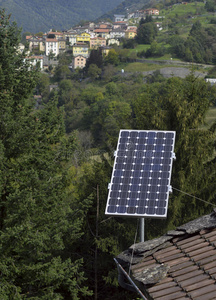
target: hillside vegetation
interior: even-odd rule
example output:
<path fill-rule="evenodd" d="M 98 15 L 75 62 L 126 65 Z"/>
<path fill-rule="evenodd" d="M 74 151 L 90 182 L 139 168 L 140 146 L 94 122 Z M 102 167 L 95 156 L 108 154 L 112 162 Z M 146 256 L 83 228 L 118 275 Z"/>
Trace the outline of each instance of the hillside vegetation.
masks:
<path fill-rule="evenodd" d="M 72 60 L 71 48 L 57 57 L 57 65 L 51 65 L 43 72 L 31 66 L 25 58 L 25 54 L 17 51 L 21 35 L 16 25 L 9 22 L 9 18 L 4 11 L 0 11 L 0 53 L 1 61 L 0 84 L 0 232 L 0 299 L 52 299 L 65 300 L 69 299 L 122 300 L 137 299 L 137 295 L 123 289 L 118 284 L 117 269 L 113 258 L 139 240 L 136 233 L 138 222 L 137 218 L 106 217 L 105 212 L 108 190 L 117 142 L 120 129 L 153 130 L 176 131 L 175 151 L 176 159 L 173 164 L 171 185 L 174 189 L 169 198 L 168 217 L 164 219 L 146 219 L 145 239 L 149 240 L 162 235 L 175 227 L 211 212 L 216 203 L 216 187 L 215 182 L 216 170 L 215 145 L 216 123 L 215 119 L 216 95 L 216 88 L 194 72 L 195 68 L 204 68 L 204 64 L 194 63 L 194 59 L 208 59 L 196 45 L 197 52 L 189 49 L 198 39 L 193 40 L 194 36 L 202 39 L 202 46 L 210 45 L 212 65 L 215 63 L 214 45 L 216 34 L 210 21 L 202 22 L 194 16 L 172 16 L 173 10 L 182 5 L 164 8 L 161 31 L 156 31 L 154 22 L 150 19 L 146 22 L 140 22 L 138 39 L 132 41 L 123 40 L 120 47 L 112 47 L 107 56 L 103 56 L 100 50 L 92 50 L 85 69 L 77 69 L 72 72 L 68 67 Z M 179 62 L 188 66 L 191 72 L 183 78 L 173 76 L 170 71 L 170 78 L 165 78 L 157 68 L 165 58 L 175 65 Z M 216 77 L 216 69 L 204 60 L 207 67 L 208 76 Z M 185 62 L 185 57 L 178 56 L 187 52 L 192 51 L 192 59 Z M 143 75 L 141 65 L 151 73 Z M 141 38 L 148 32 L 148 39 Z M 178 44 L 181 51 L 175 51 Z"/>
<path fill-rule="evenodd" d="M 29 31 L 35 33 L 41 31 L 46 31 L 54 28 L 58 30 L 67 29 L 83 20 L 93 20 L 108 11 L 112 9 L 117 5 L 123 1 L 121 0 L 111 0 L 107 1 L 103 0 L 78 0 L 80 1 L 72 0 L 48 0 L 44 1 L 40 0 L 34 0 L 30 1 L 26 0 L 21 0 L 17 1 L 13 0 L 8 1 L 4 0 L 0 0 L 0 7 L 6 9 L 8 13 L 12 13 L 12 19 L 16 21 L 19 27 L 23 27 L 23 31 Z"/>
<path fill-rule="evenodd" d="M 138 25 L 137 36 L 133 41 L 129 40 L 123 41 L 122 47 L 123 49 L 119 51 L 120 57 L 129 58 L 130 61 L 140 59 L 151 60 L 150 64 L 154 59 L 154 64 L 160 61 L 159 69 L 162 68 L 161 63 L 177 64 L 177 59 L 180 66 L 180 60 L 182 66 L 184 61 L 186 66 L 189 63 L 208 64 L 210 68 L 214 65 L 216 58 L 216 29 L 215 27 L 216 19 L 213 13 L 209 10 L 207 5 L 202 2 L 193 2 L 185 4 L 175 4 L 166 6 L 161 3 L 156 4 L 160 7 L 160 15 L 156 18 L 149 18 L 145 20 L 141 19 Z M 138 70 L 142 71 L 142 66 L 140 65 Z M 143 71 L 147 71 L 145 65 L 143 70 Z M 130 65 L 129 69 L 131 70 L 132 66 Z M 158 29 L 155 27 L 157 23 Z M 156 69 L 155 65 L 152 69 Z M 205 70 L 208 67 L 204 66 Z"/>

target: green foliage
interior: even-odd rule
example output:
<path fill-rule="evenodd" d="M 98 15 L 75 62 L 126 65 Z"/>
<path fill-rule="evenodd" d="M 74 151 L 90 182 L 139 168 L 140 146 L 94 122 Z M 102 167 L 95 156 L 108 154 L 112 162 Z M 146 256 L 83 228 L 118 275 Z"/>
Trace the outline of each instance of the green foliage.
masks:
<path fill-rule="evenodd" d="M 212 63 L 215 59 L 215 49 L 214 44 L 216 36 L 214 27 L 203 28 L 200 22 L 196 21 L 193 25 L 190 31 L 189 35 L 186 40 L 178 36 L 172 36 L 169 40 L 171 46 L 170 50 L 174 56 L 178 57 L 190 62 L 205 63 Z"/>
<path fill-rule="evenodd" d="M 122 47 L 126 49 L 134 49 L 136 47 L 136 43 L 135 39 L 122 39 Z"/>
<path fill-rule="evenodd" d="M 95 64 L 91 64 L 88 69 L 88 75 L 91 79 L 95 80 L 95 79 L 99 78 L 99 77 L 101 74 L 102 70 Z"/>
<path fill-rule="evenodd" d="M 215 163 L 212 159 L 214 151 L 214 143 L 215 137 L 212 130 L 200 130 L 200 126 L 204 121 L 206 113 L 211 103 L 211 98 L 215 96 L 215 89 L 211 89 L 209 85 L 202 79 L 195 78 L 192 74 L 185 79 L 173 78 L 161 84 L 158 83 L 146 86 L 145 91 L 134 103 L 137 128 L 171 130 L 176 130 L 176 140 L 175 151 L 177 159 L 174 163 L 172 178 L 172 186 L 188 193 L 209 201 L 213 201 L 215 192 L 211 188 L 213 178 L 216 172 L 212 169 Z M 167 221 L 157 222 L 157 230 L 164 227 L 168 229 L 188 221 L 205 213 L 211 211 L 211 207 L 196 200 L 188 197 L 174 190 L 173 196 L 170 197 L 169 206 L 169 213 Z M 155 226 L 155 221 L 149 221 L 149 226 Z"/>
<path fill-rule="evenodd" d="M 91 199 L 92 205 L 89 209 L 86 217 L 83 230 L 85 233 L 81 238 L 81 245 L 77 244 L 77 250 L 84 259 L 85 274 L 88 279 L 88 284 L 97 294 L 98 300 L 102 297 L 107 300 L 112 298 L 121 299 L 124 293 L 124 299 L 131 299 L 122 289 L 118 289 L 116 266 L 113 259 L 121 250 L 126 248 L 134 239 L 134 231 L 136 228 L 136 220 L 126 220 L 118 218 L 106 218 L 104 214 L 107 195 L 107 182 L 109 182 L 112 168 L 108 159 L 98 153 L 100 158 L 100 162 L 93 161 L 89 156 L 87 162 L 83 163 L 81 167 L 81 171 L 76 178 L 75 188 L 79 198 L 82 199 Z M 88 153 L 91 154 L 90 150 Z"/>
<path fill-rule="evenodd" d="M 139 22 L 139 26 L 140 26 L 147 23 L 152 22 L 153 22 L 153 19 L 151 15 L 147 15 L 145 18 L 141 18 Z"/>
<path fill-rule="evenodd" d="M 148 22 L 140 25 L 137 30 L 136 41 L 140 44 L 151 44 L 157 35 L 157 29 L 156 24 L 152 22 Z"/>
<path fill-rule="evenodd" d="M 159 57 L 164 55 L 165 51 L 165 50 L 164 46 L 160 45 L 155 41 L 154 40 L 151 44 L 150 48 L 145 52 L 145 57 Z"/>
<path fill-rule="evenodd" d="M 79 204 L 71 196 L 69 188 L 70 177 L 63 167 L 64 156 L 59 154 L 62 150 L 61 141 L 64 134 L 63 112 L 58 109 L 56 101 L 48 102 L 42 110 L 34 110 L 29 100 L 33 88 L 36 84 L 38 75 L 36 70 L 31 69 L 28 64 L 23 62 L 23 56 L 16 51 L 19 41 L 19 31 L 14 23 L 9 23 L 9 17 L 1 9 L 0 34 L 0 112 L 2 116 L 0 124 L 0 154 L 1 158 L 0 187 L 0 250 L 0 299 L 64 299 L 66 295 L 76 300 L 82 294 L 86 295 L 90 294 L 83 285 L 84 277 L 80 269 L 82 265 L 82 259 L 72 252 L 75 243 L 82 235 L 81 228 L 84 218 L 84 211 L 88 205 L 83 202 Z"/>
<path fill-rule="evenodd" d="M 60 66 L 69 65 L 71 62 L 73 57 L 72 53 L 73 52 L 69 50 L 63 53 L 58 56 L 58 65 Z"/>
<path fill-rule="evenodd" d="M 209 12 L 215 12 L 215 8 L 216 6 L 215 1 L 211 0 L 207 0 L 209 1 L 206 1 L 205 5 L 205 9 Z"/>
<path fill-rule="evenodd" d="M 15 19 L 20 27 L 21 25 L 24 31 L 29 31 L 33 33 L 40 31 L 45 32 L 47 29 L 54 28 L 58 30 L 63 30 L 69 28 L 73 25 L 77 24 L 82 20 L 93 20 L 102 15 L 106 12 L 112 9 L 122 1 L 120 0 L 109 0 L 111 1 L 91 0 L 91 2 L 85 0 L 80 0 L 79 3 L 75 0 L 68 1 L 66 0 L 54 0 L 45 2 L 41 6 L 41 0 L 31 0 L 31 6 L 28 0 L 22 0 L 18 4 L 16 0 L 8 1 L 3 1 L 0 6 L 6 8 L 8 12 L 12 13 L 13 20 Z"/>
<path fill-rule="evenodd" d="M 39 79 L 37 85 L 37 91 L 39 95 L 42 95 L 44 101 L 46 101 L 47 98 L 48 100 L 49 94 L 49 88 L 50 80 L 48 75 L 43 73 L 41 73 L 39 77 Z"/>
<path fill-rule="evenodd" d="M 88 69 L 92 63 L 93 64 L 95 65 L 99 68 L 102 68 L 103 64 L 103 59 L 102 54 L 100 50 L 96 50 L 94 49 L 92 50 L 91 50 L 89 58 L 87 60 L 85 70 L 88 71 Z"/>
<path fill-rule="evenodd" d="M 54 77 L 56 81 L 59 81 L 63 79 L 67 79 L 70 78 L 71 74 L 71 70 L 70 72 L 68 65 L 58 65 L 56 69 L 55 68 L 55 73 Z"/>
<path fill-rule="evenodd" d="M 71 58 L 69 53 L 59 57 L 59 63 L 54 79 L 58 80 L 58 91 L 46 97 L 49 82 L 47 76 L 41 75 L 38 81 L 38 74 L 22 61 L 24 56 L 17 56 L 15 46 L 19 42 L 16 26 L 8 26 L 7 31 L 0 27 L 0 58 L 0 109 L 2 117 L 0 124 L 0 256 L 0 299 L 91 299 L 94 293 L 95 298 L 114 299 L 131 299 L 137 297 L 117 287 L 117 273 L 113 258 L 133 243 L 137 224 L 135 219 L 106 218 L 104 214 L 107 196 L 107 185 L 110 179 L 112 168 L 112 154 L 116 146 L 119 130 L 125 128 L 177 130 L 175 151 L 177 159 L 173 167 L 172 186 L 213 203 L 215 198 L 215 161 L 214 157 L 215 123 L 208 129 L 203 127 L 206 112 L 215 99 L 215 90 L 202 79 L 195 78 L 192 74 L 185 79 L 173 78 L 165 80 L 158 70 L 148 77 L 134 71 L 138 70 L 137 64 L 130 64 L 132 74 L 116 74 L 118 68 L 128 70 L 126 64 L 115 67 L 120 61 L 127 61 L 129 50 L 125 49 L 111 51 L 109 56 L 103 60 L 100 51 L 93 52 L 84 74 L 96 78 L 103 68 L 100 80 L 91 81 L 85 78 L 81 81 L 71 80 L 71 74 L 66 67 Z M 169 201 L 168 220 L 146 220 L 148 239 L 162 234 L 167 230 L 212 210 L 207 205 L 174 190 Z M 207 48 L 196 45 L 196 42 L 211 45 L 210 40 L 214 41 L 215 32 L 213 28 L 203 29 L 201 25 L 195 23 L 187 40 L 173 35 L 169 40 L 172 51 L 190 59 L 204 60 L 203 47 L 208 56 Z M 41 93 L 47 102 L 41 110 L 34 110 L 29 99 L 36 84 L 38 93 Z M 148 47 L 150 55 L 160 55 L 160 44 L 153 39 Z M 142 63 L 142 72 L 144 66 L 148 71 L 149 65 Z M 143 26 L 153 23 L 149 21 L 139 25 Z M 140 51 L 144 45 L 138 45 Z"/>
<path fill-rule="evenodd" d="M 182 37 L 174 35 L 175 36 L 173 36 L 169 39 L 169 43 L 171 46 L 171 53 L 172 53 L 178 57 L 181 58 L 183 58 L 185 53 L 185 41 Z"/>
<path fill-rule="evenodd" d="M 108 64 L 115 65 L 115 66 L 119 64 L 119 58 L 117 52 L 116 53 L 115 49 L 110 49 L 109 53 L 108 54 L 104 59 L 105 64 L 108 65 Z"/>
<path fill-rule="evenodd" d="M 108 65 L 104 67 L 103 73 L 102 75 L 102 79 L 106 82 L 112 81 L 114 76 L 116 72 L 116 68 L 113 65 L 109 64 Z"/>

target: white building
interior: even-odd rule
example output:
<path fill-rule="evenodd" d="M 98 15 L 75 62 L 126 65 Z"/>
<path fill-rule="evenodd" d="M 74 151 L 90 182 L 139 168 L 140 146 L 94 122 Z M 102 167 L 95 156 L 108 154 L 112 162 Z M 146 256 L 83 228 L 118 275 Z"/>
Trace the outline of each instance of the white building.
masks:
<path fill-rule="evenodd" d="M 114 22 L 124 21 L 128 19 L 124 16 L 126 15 L 114 15 Z"/>
<path fill-rule="evenodd" d="M 59 53 L 59 43 L 58 39 L 54 38 L 47 38 L 45 44 L 46 52 L 46 56 L 49 56 L 49 54 L 53 53 L 56 57 Z"/>
<path fill-rule="evenodd" d="M 110 39 L 117 39 L 124 38 L 125 36 L 125 30 L 118 28 L 114 29 L 110 32 Z"/>
<path fill-rule="evenodd" d="M 25 61 L 28 60 L 30 64 L 30 65 L 34 66 L 39 65 L 40 69 L 43 70 L 43 57 L 41 56 L 27 56 L 29 57 L 25 57 L 27 58 L 23 60 Z"/>
<path fill-rule="evenodd" d="M 64 33 L 64 35 L 67 41 L 69 42 L 70 46 L 74 46 L 72 45 L 76 44 L 77 40 L 77 32 L 75 31 L 68 31 Z"/>

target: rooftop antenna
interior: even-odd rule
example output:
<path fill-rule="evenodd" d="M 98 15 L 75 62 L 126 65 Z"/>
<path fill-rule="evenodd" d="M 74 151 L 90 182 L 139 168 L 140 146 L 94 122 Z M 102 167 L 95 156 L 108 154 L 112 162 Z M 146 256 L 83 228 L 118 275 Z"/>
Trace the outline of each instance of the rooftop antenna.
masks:
<path fill-rule="evenodd" d="M 109 185 L 109 190 L 105 213 L 107 215 L 127 217 L 133 217 L 140 218 L 140 240 L 144 242 L 144 218 L 166 218 L 167 216 L 169 193 L 173 191 L 170 185 L 173 160 L 175 158 L 174 147 L 176 131 L 132 130 L 120 130 L 119 136 L 112 174 L 111 181 Z"/>

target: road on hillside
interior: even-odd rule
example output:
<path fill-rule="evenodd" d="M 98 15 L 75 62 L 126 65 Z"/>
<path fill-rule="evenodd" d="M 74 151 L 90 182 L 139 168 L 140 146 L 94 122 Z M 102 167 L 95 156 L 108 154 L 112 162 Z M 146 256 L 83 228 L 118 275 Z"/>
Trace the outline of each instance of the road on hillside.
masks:
<path fill-rule="evenodd" d="M 132 61 L 134 62 L 145 63 L 149 64 L 168 65 L 170 65 L 170 67 L 163 67 L 159 69 L 161 74 L 162 75 L 166 78 L 172 77 L 175 76 L 183 78 L 190 74 L 193 69 L 193 73 L 194 71 L 195 76 L 203 78 L 207 75 L 208 72 L 207 69 L 205 73 L 205 69 L 210 67 L 214 67 L 214 65 L 199 64 L 197 63 L 185 62 L 177 60 L 162 60 L 164 61 L 158 60 L 137 59 Z M 155 71 L 156 70 L 150 70 L 152 71 L 147 71 L 139 72 L 137 73 L 142 73 L 144 76 L 153 75 Z M 199 67 L 203 68 L 203 71 L 194 70 L 193 68 L 196 68 Z"/>

